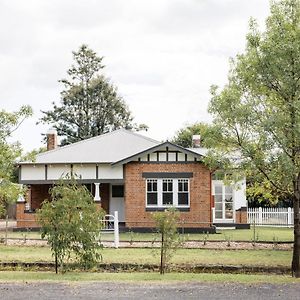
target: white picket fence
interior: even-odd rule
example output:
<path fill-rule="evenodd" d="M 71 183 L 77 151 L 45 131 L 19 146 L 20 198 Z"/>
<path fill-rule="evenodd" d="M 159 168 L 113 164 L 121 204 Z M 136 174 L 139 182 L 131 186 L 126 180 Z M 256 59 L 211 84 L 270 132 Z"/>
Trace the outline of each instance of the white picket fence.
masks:
<path fill-rule="evenodd" d="M 293 227 L 293 217 L 294 213 L 292 208 L 264 208 L 261 207 L 257 208 L 248 208 L 248 223 L 257 225 L 262 226 L 268 226 L 289 227 Z"/>

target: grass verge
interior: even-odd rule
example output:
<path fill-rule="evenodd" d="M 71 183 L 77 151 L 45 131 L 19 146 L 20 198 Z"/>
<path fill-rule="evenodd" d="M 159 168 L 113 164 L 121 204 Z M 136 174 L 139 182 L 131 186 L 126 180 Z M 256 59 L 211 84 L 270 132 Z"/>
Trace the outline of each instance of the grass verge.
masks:
<path fill-rule="evenodd" d="M 157 273 L 93 273 L 69 272 L 65 274 L 56 274 L 48 272 L 33 272 L 11 271 L 0 271 L 0 282 L 33 282 L 37 281 L 54 282 L 82 282 L 105 281 L 122 281 L 135 283 L 152 282 L 162 283 L 187 282 L 199 282 L 222 283 L 241 283 L 245 284 L 266 283 L 278 284 L 295 283 L 300 284 L 300 279 L 296 279 L 289 276 L 275 275 L 266 276 L 264 275 L 229 274 L 202 274 L 180 273 L 168 273 L 163 276 Z"/>
<path fill-rule="evenodd" d="M 171 261 L 171 263 L 178 264 L 210 264 L 233 265 L 273 266 L 290 266 L 292 253 L 291 251 L 267 250 L 220 250 L 198 249 L 178 249 Z M 159 263 L 158 251 L 153 251 L 152 249 L 130 248 L 122 248 L 118 249 L 106 248 L 101 251 L 104 263 L 121 263 L 150 264 L 155 264 Z M 53 260 L 51 253 L 50 248 L 46 247 L 14 246 L 0 246 L 0 262 L 52 262 Z"/>

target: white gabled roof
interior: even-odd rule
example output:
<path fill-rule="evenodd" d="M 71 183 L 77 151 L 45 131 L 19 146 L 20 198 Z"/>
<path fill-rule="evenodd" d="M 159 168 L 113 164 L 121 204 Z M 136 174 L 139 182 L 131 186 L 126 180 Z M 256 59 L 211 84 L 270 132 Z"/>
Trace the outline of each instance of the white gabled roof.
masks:
<path fill-rule="evenodd" d="M 111 132 L 95 137 L 75 143 L 36 155 L 36 164 L 71 163 L 112 163 L 123 159 L 149 148 L 160 144 L 160 142 L 154 140 L 136 133 L 124 129 L 121 129 Z M 22 162 L 19 164 L 26 164 L 26 162 Z"/>

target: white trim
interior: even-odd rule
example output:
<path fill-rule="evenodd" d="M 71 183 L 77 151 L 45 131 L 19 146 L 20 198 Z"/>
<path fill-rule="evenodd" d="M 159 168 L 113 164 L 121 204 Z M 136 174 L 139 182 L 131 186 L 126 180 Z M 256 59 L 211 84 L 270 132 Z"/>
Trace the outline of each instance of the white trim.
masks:
<path fill-rule="evenodd" d="M 190 208 L 190 180 L 187 178 L 149 178 L 145 179 L 146 184 L 145 185 L 145 204 L 146 208 L 166 208 L 170 207 L 185 208 Z M 186 180 L 188 184 L 188 204 L 186 205 L 179 205 L 178 202 L 178 181 L 180 180 Z M 171 205 L 164 205 L 163 202 L 163 180 L 172 180 L 173 188 L 172 195 L 173 193 L 173 204 Z M 148 188 L 147 186 L 148 180 L 156 180 L 157 182 L 157 205 L 148 205 L 147 202 L 147 198 Z"/>
<path fill-rule="evenodd" d="M 218 222 L 223 223 L 229 223 L 236 222 L 235 205 L 235 192 L 234 185 L 225 185 L 223 181 L 221 180 L 213 180 L 213 185 L 212 194 L 214 197 L 214 220 L 217 224 Z M 226 214 L 225 207 L 225 203 L 226 205 L 225 198 L 225 190 L 226 186 L 227 186 L 231 187 L 232 191 L 232 218 L 225 218 L 225 212 Z M 222 190 L 222 214 L 222 218 L 217 218 L 215 214 L 216 214 L 216 193 L 215 189 L 216 185 L 217 185 L 221 186 Z"/>

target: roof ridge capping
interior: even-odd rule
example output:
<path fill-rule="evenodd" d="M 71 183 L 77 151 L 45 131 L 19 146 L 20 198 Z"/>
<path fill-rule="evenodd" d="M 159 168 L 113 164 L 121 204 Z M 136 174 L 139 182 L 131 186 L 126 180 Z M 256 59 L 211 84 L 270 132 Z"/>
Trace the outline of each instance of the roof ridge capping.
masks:
<path fill-rule="evenodd" d="M 40 153 L 35 156 L 40 157 L 41 157 L 50 153 L 51 153 L 64 149 L 76 146 L 77 145 L 85 142 L 103 138 L 104 137 L 110 135 L 116 134 L 119 132 L 125 132 L 125 133 L 137 136 L 158 144 L 161 143 L 158 141 L 145 136 L 124 128 L 120 128 L 113 131 L 107 132 L 100 135 L 96 136 L 86 139 L 70 144 L 66 145 L 62 147 L 58 147 L 52 150 L 46 151 L 42 153 Z"/>

